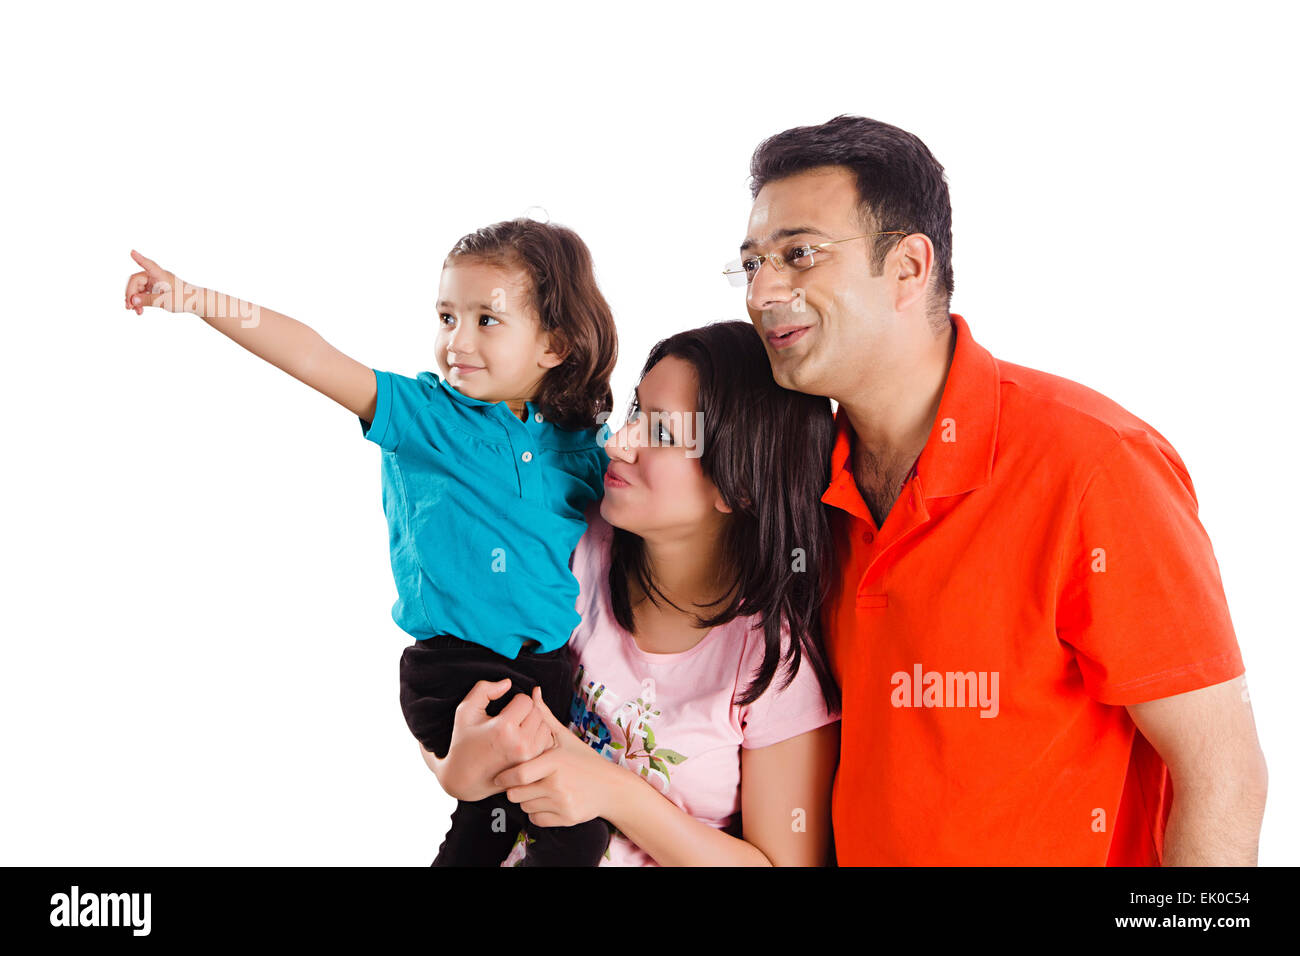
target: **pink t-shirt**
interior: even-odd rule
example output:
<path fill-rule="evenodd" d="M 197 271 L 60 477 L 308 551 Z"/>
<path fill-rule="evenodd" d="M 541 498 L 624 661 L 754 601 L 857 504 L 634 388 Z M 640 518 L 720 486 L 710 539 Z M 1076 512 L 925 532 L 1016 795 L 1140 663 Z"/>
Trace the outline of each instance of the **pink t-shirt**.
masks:
<path fill-rule="evenodd" d="M 764 642 L 758 615 L 736 619 L 710 630 L 692 649 L 677 653 L 646 653 L 615 620 L 607 584 L 613 531 L 594 505 L 588 511 L 589 526 L 574 552 L 572 568 L 581 588 L 576 607 L 583 618 L 569 640 L 579 664 L 568 722 L 571 729 L 607 758 L 639 774 L 685 812 L 710 825 L 740 835 L 731 825 L 739 822 L 741 765 L 740 750 L 766 747 L 840 719 L 838 712 L 828 712 L 815 673 L 805 657 L 791 685 L 781 690 L 786 668 L 780 666 L 764 694 L 753 705 L 737 706 L 732 701 L 746 687 L 763 660 Z M 615 829 L 602 865 L 655 866 L 655 861 Z M 524 856 L 522 835 L 502 865 L 513 866 Z M 783 626 L 782 641 L 789 641 L 788 628 Z"/>

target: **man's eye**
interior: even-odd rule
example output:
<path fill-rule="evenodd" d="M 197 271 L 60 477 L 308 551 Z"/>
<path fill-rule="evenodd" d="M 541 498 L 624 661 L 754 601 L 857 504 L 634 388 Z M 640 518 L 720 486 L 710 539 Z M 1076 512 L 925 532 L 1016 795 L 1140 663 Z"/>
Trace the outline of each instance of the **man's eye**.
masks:
<path fill-rule="evenodd" d="M 811 264 L 814 250 L 810 246 L 804 245 L 793 247 L 785 256 L 787 261 L 796 266 L 806 265 Z"/>
<path fill-rule="evenodd" d="M 751 274 L 757 270 L 759 266 L 759 260 L 754 257 L 747 258 L 742 261 L 742 269 L 746 272 Z"/>

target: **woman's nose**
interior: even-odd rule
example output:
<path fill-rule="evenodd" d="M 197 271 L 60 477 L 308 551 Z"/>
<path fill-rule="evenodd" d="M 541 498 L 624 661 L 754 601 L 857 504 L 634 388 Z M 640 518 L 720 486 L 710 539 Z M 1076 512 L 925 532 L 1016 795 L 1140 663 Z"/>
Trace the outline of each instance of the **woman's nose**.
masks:
<path fill-rule="evenodd" d="M 634 460 L 639 442 L 639 430 L 635 425 L 627 424 L 612 434 L 605 444 L 605 449 L 611 458 L 616 457 L 629 461 Z"/>

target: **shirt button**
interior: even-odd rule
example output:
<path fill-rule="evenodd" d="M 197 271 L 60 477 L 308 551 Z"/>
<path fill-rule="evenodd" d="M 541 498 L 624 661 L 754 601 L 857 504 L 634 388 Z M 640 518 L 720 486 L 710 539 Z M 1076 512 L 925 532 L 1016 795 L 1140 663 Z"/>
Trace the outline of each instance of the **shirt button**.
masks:
<path fill-rule="evenodd" d="M 531 461 L 532 457 L 533 457 L 531 451 L 525 451 L 521 456 L 522 460 L 526 463 Z"/>
<path fill-rule="evenodd" d="M 539 412 L 534 414 L 534 418 L 535 422 L 540 423 L 543 421 L 543 415 Z"/>
<path fill-rule="evenodd" d="M 871 530 L 867 530 L 862 533 L 862 542 L 870 544 L 874 539 L 874 534 Z"/>

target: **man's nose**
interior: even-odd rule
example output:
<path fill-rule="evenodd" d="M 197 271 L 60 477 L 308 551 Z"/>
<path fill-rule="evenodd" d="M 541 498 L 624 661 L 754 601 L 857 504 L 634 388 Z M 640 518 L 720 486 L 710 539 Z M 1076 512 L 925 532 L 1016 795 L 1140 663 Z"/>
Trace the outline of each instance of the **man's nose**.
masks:
<path fill-rule="evenodd" d="M 750 308 L 761 311 L 790 302 L 794 294 L 793 273 L 789 267 L 777 271 L 770 260 L 764 259 L 751 278 L 747 290 L 747 303 Z"/>

